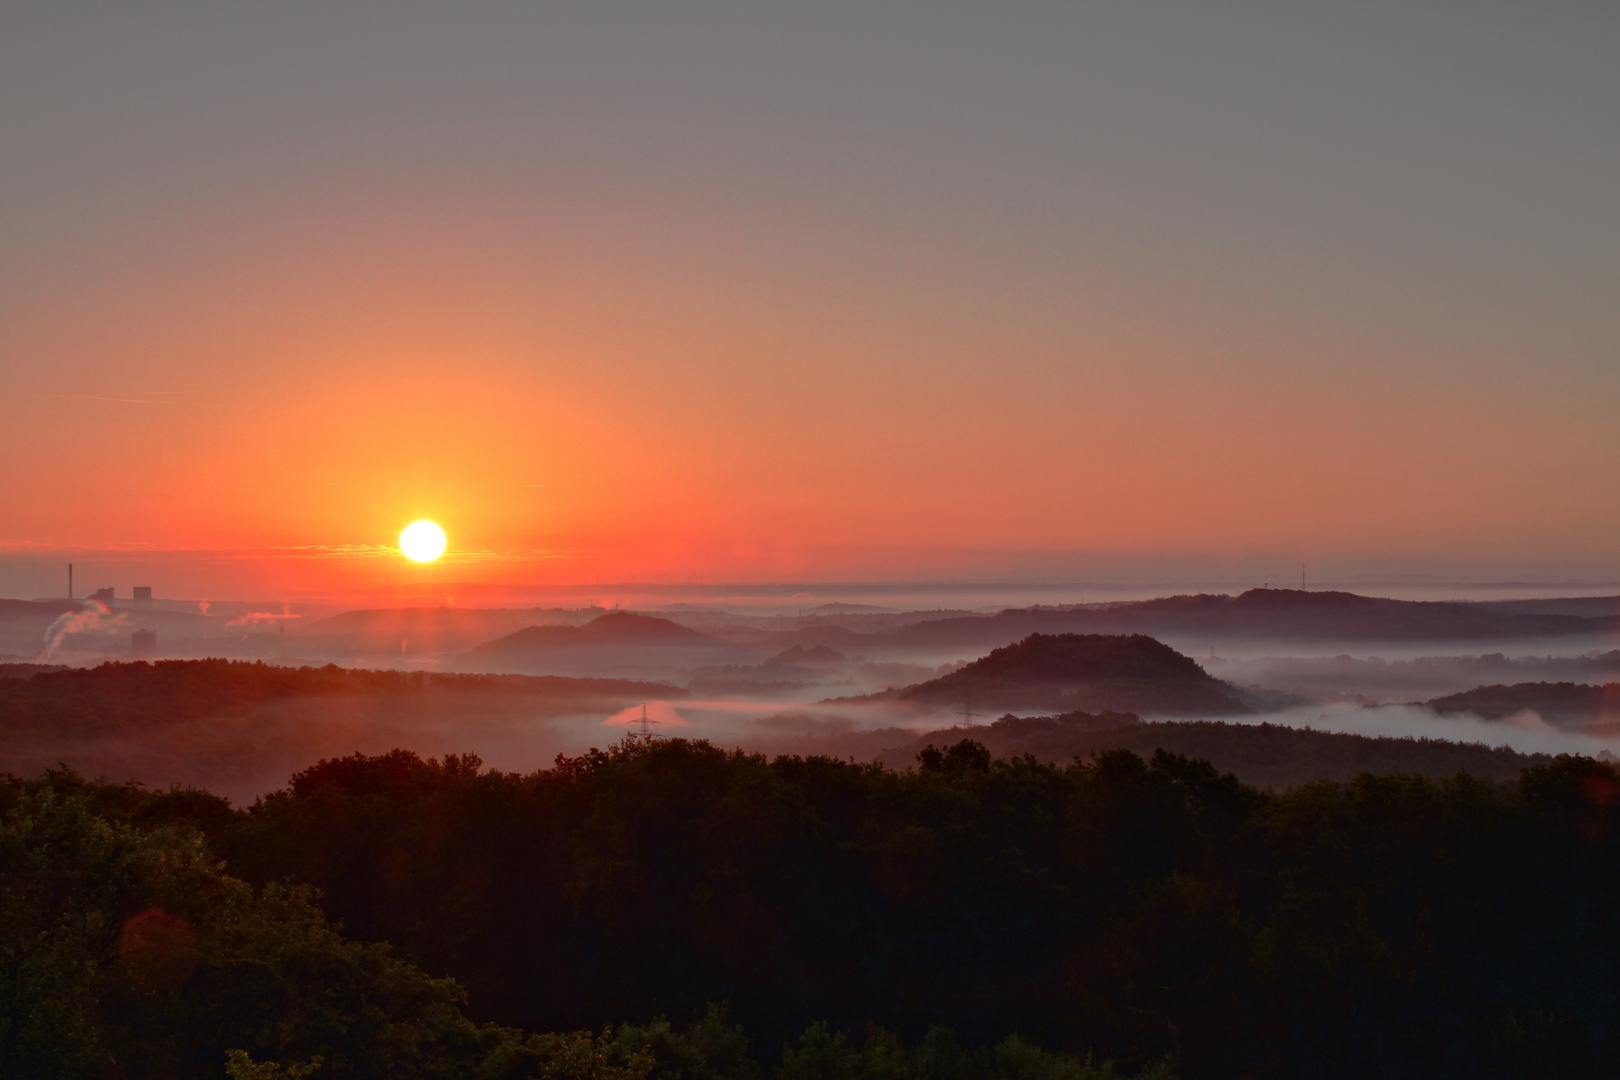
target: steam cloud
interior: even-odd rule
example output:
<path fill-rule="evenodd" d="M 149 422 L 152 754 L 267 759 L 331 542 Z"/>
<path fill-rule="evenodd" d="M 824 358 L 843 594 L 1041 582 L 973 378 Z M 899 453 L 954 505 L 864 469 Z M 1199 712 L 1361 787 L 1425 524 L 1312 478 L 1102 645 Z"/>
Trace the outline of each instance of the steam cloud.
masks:
<path fill-rule="evenodd" d="M 281 613 L 269 612 L 250 612 L 225 624 L 231 627 L 254 626 L 264 623 L 278 625 L 287 620 L 303 618 L 303 616 L 291 611 L 290 604 L 283 602 Z"/>
<path fill-rule="evenodd" d="M 113 633 L 127 625 L 128 613 L 113 614 L 103 602 L 91 599 L 85 602 L 86 606 L 78 612 L 67 613 L 59 617 L 48 627 L 44 637 L 45 658 L 49 660 L 67 635 L 88 632 L 98 632 Z"/>

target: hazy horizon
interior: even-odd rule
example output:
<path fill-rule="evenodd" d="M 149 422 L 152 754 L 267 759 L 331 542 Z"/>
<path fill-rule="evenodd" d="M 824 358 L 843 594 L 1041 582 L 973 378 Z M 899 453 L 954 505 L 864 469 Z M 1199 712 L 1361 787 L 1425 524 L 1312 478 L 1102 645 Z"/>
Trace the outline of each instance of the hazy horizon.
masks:
<path fill-rule="evenodd" d="M 896 612 L 941 609 L 989 611 L 1012 607 L 1131 601 L 1192 594 L 1235 595 L 1257 588 L 1344 592 L 1391 599 L 1470 602 L 1620 595 L 1620 578 L 1452 578 L 1442 574 L 1364 575 L 1302 580 L 1297 565 L 1293 577 L 1226 574 L 1193 575 L 1159 578 L 1101 576 L 1070 580 L 978 580 L 740 581 L 421 582 L 329 591 L 275 591 L 270 588 L 233 595 L 205 589 L 218 578 L 159 563 L 122 564 L 93 560 L 74 563 L 75 599 L 85 599 L 93 589 L 113 588 L 118 599 L 128 602 L 136 585 L 151 587 L 156 600 L 174 603 L 289 603 L 312 610 L 454 606 L 473 608 L 590 607 L 660 610 L 694 607 L 791 613 L 826 604 L 859 604 Z M 67 562 L 45 567 L 36 560 L 0 578 L 0 598 L 37 601 L 67 599 Z"/>

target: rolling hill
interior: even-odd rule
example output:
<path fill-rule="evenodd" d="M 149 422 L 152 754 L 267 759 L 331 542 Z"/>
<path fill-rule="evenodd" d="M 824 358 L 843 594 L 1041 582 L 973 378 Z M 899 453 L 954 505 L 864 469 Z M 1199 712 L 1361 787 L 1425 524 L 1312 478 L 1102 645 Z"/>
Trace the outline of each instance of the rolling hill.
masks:
<path fill-rule="evenodd" d="M 1471 690 L 1434 699 L 1420 703 L 1442 714 L 1470 713 L 1488 720 L 1502 720 L 1527 711 L 1536 712 L 1544 721 L 1557 726 L 1583 728 L 1620 723 L 1620 684 L 1591 685 L 1568 682 L 1537 682 L 1508 685 L 1481 686 Z"/>
<path fill-rule="evenodd" d="M 500 767 L 534 768 L 565 748 L 572 751 L 603 718 L 640 701 L 684 699 L 688 693 L 674 686 L 624 680 L 359 670 L 333 666 L 297 668 L 222 660 L 165 660 L 46 671 L 24 678 L 0 678 L 0 771 L 28 775 L 64 764 L 87 775 L 166 786 L 173 782 L 205 786 L 236 799 L 250 799 L 316 758 L 357 752 L 379 753 L 407 745 L 425 753 L 462 752 L 472 745 Z"/>
<path fill-rule="evenodd" d="M 456 669 L 466 671 L 547 673 L 564 674 L 645 672 L 720 663 L 761 660 L 758 654 L 666 619 L 627 612 L 609 612 L 581 626 L 531 626 L 475 647 L 455 662 Z"/>
<path fill-rule="evenodd" d="M 873 696 L 867 700 L 891 700 L 927 705 L 1029 711 L 1113 711 L 1180 716 L 1234 715 L 1250 712 L 1231 687 L 1210 676 L 1190 658 L 1146 635 L 1031 634 L 1016 644 L 994 650 L 987 656 L 933 680 Z"/>
<path fill-rule="evenodd" d="M 598 613 L 565 609 L 488 609 L 441 606 L 405 608 L 367 609 L 348 611 L 301 626 L 293 624 L 291 633 L 301 649 L 322 655 L 353 656 L 375 656 L 398 655 L 403 651 L 413 655 L 463 652 L 477 645 L 527 627 L 556 624 L 577 625 Z"/>
<path fill-rule="evenodd" d="M 1309 642 L 1332 641 L 1485 641 L 1603 633 L 1615 627 L 1615 616 L 1539 612 L 1483 604 L 1409 601 L 1363 596 L 1347 592 L 1253 589 L 1236 596 L 1203 594 L 1087 607 L 1010 609 L 991 616 L 969 616 L 919 622 L 889 633 L 890 643 L 914 646 L 956 646 L 1010 642 L 1032 633 L 1144 634 Z"/>

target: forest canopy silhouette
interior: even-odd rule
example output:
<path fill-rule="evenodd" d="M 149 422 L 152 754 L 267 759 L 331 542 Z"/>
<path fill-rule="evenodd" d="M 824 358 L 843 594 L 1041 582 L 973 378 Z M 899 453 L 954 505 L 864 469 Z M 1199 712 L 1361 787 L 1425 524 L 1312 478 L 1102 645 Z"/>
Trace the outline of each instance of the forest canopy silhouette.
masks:
<path fill-rule="evenodd" d="M 424 759 L 407 751 L 324 760 L 244 810 L 202 791 L 85 782 L 63 771 L 4 783 L 0 877 L 9 913 L 0 960 L 7 986 L 64 1003 L 43 1012 L 6 1005 L 5 1075 L 101 1075 L 115 1058 L 128 1075 L 218 1075 L 229 1050 L 252 1062 L 311 1063 L 333 1076 L 660 1075 L 1083 1076 L 1086 1060 L 1124 1074 L 1176 1067 L 1182 1076 L 1587 1076 L 1616 1064 L 1620 776 L 1605 764 L 1567 756 L 1526 769 L 1515 782 L 1377 774 L 1268 794 L 1183 755 L 1112 750 L 1065 767 L 994 756 L 972 739 L 925 748 L 906 772 L 825 758 L 763 757 L 684 740 L 628 740 L 527 775 L 485 770 L 474 755 Z M 118 960 L 131 921 L 154 909 L 192 929 L 148 932 L 156 959 Z"/>

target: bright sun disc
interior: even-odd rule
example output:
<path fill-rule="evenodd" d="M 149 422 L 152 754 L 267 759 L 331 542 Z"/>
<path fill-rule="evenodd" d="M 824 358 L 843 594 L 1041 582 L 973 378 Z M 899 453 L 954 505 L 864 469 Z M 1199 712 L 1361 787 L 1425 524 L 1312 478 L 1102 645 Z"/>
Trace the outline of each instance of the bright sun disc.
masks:
<path fill-rule="evenodd" d="M 430 562 L 438 558 L 446 548 L 446 535 L 440 526 L 428 520 L 419 520 L 408 525 L 401 533 L 399 539 L 399 548 L 406 557 L 417 562 Z"/>

